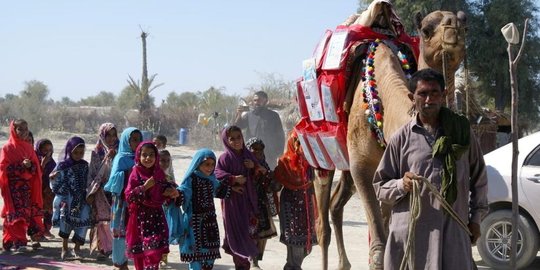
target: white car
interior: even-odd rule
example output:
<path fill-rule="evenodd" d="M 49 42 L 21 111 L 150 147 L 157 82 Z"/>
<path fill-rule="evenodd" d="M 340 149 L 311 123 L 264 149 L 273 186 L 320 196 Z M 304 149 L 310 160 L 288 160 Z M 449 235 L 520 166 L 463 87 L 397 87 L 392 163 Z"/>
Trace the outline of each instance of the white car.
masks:
<path fill-rule="evenodd" d="M 512 226 L 511 222 L 512 214 L 511 182 L 512 168 L 512 142 L 485 155 L 486 166 L 488 181 L 488 190 L 489 212 L 481 224 L 481 236 L 477 243 L 478 251 L 486 264 L 495 269 L 509 269 L 511 244 Z M 540 204 L 540 131 L 522 138 L 518 140 L 519 153 L 517 161 L 518 166 L 517 173 L 519 209 L 520 214 L 519 221 L 517 255 L 517 268 L 527 267 L 536 257 L 539 248 Z"/>

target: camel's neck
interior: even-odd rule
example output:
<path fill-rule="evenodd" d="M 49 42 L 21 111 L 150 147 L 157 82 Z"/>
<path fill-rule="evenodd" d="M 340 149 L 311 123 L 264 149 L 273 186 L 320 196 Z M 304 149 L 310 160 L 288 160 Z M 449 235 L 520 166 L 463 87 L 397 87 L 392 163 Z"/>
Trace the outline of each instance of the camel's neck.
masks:
<path fill-rule="evenodd" d="M 407 82 L 401 67 L 400 61 L 387 46 L 382 43 L 378 45 L 375 55 L 374 66 L 379 94 L 384 108 L 384 130 L 385 138 L 387 142 L 394 132 L 412 119 L 408 112 L 412 106 L 412 102 L 408 96 L 409 92 L 407 86 Z"/>

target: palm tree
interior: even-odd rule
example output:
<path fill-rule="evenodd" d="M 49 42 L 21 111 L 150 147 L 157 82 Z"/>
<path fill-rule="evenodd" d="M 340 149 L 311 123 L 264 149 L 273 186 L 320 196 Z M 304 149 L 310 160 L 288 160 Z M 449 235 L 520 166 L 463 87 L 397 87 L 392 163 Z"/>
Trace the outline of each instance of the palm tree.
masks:
<path fill-rule="evenodd" d="M 147 62 L 146 43 L 146 39 L 149 34 L 141 30 L 141 35 L 143 51 L 143 68 L 141 81 L 136 81 L 129 75 L 128 83 L 129 87 L 136 93 L 139 100 L 139 111 L 141 122 L 144 123 L 149 124 L 153 114 L 151 110 L 153 106 L 152 101 L 150 97 L 150 93 L 157 88 L 163 85 L 163 83 L 158 84 L 152 87 L 152 85 L 157 74 L 154 74 L 148 78 Z"/>

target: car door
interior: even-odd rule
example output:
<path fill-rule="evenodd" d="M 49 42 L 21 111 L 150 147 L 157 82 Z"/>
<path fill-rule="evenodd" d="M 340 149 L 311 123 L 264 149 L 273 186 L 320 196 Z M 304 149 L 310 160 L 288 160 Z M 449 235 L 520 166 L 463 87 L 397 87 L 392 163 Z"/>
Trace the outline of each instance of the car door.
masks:
<path fill-rule="evenodd" d="M 529 202 L 535 212 L 533 215 L 538 219 L 540 216 L 540 145 L 537 145 L 526 158 L 523 166 L 521 169 L 520 181 L 522 185 L 522 190 L 526 198 Z"/>

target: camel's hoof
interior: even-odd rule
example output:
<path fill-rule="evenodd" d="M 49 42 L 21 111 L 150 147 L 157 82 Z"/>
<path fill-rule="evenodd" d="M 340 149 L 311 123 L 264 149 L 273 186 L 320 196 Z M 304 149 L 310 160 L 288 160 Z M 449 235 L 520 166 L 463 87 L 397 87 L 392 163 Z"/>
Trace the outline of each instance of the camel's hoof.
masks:
<path fill-rule="evenodd" d="M 374 250 L 370 255 L 370 265 L 369 269 L 372 270 L 383 270 L 384 268 L 384 251 Z"/>
<path fill-rule="evenodd" d="M 343 270 L 350 270 L 351 268 L 351 264 L 347 261 L 346 263 L 342 263 L 340 264 L 338 269 Z"/>

